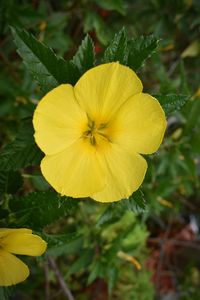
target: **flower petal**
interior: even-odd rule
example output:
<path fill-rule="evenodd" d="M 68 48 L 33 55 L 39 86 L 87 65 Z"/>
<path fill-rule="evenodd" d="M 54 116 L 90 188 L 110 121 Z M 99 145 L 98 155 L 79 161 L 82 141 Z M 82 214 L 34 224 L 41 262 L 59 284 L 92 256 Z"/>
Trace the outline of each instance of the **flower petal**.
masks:
<path fill-rule="evenodd" d="M 81 109 L 76 100 L 74 96 L 73 87 L 68 84 L 63 84 L 48 92 L 39 103 L 35 111 L 33 119 L 33 123 L 35 131 L 35 138 L 36 142 L 41 149 L 44 153 L 49 155 L 60 152 L 70 145 L 79 138 L 82 132 L 82 127 L 86 125 L 87 120 L 87 116 Z"/>
<path fill-rule="evenodd" d="M 19 259 L 13 255 L 5 251 L 1 250 L 0 251 L 0 286 L 8 286 L 16 284 L 25 280 L 29 275 L 29 270 L 27 266 Z"/>
<path fill-rule="evenodd" d="M 45 251 L 47 246 L 46 242 L 40 237 L 39 236 L 28 233 L 19 232 L 15 231 L 17 232 L 12 232 L 2 238 L 1 242 L 1 246 L 4 250 L 14 254 L 28 255 L 33 256 L 38 256 L 42 255 Z"/>
<path fill-rule="evenodd" d="M 75 86 L 74 89 L 75 96 L 78 101 L 80 105 L 87 113 L 92 120 L 98 121 L 99 119 L 103 122 L 107 122 L 109 119 L 117 110 L 129 97 L 142 91 L 142 84 L 140 80 L 137 76 L 134 71 L 127 67 L 122 65 L 117 62 L 112 62 L 114 63 L 109 63 L 100 65 L 91 69 L 84 74 L 79 80 Z"/>
<path fill-rule="evenodd" d="M 144 158 L 138 154 L 132 154 L 132 155 L 121 148 L 117 145 L 111 143 L 111 150 L 104 153 L 104 160 L 105 168 L 107 169 L 106 174 L 106 184 L 105 188 L 101 191 L 91 196 L 94 200 L 102 202 L 111 202 L 120 200 L 124 198 L 128 198 L 133 192 L 137 190 L 142 183 L 144 179 L 147 168 L 147 164 Z"/>
<path fill-rule="evenodd" d="M 160 145 L 162 141 L 165 132 L 166 126 L 166 121 L 164 112 L 158 101 L 154 98 L 148 94 L 141 93 L 132 97 L 125 103 L 121 107 L 117 113 L 112 123 L 113 130 L 112 135 L 113 141 L 119 144 L 126 149 L 131 152 L 135 153 L 135 152 L 143 154 L 150 154 L 156 151 Z"/>
<path fill-rule="evenodd" d="M 63 151 L 55 155 L 47 156 L 42 160 L 41 167 L 42 172 L 47 181 L 53 186 L 56 191 L 64 195 L 75 197 L 88 197 L 93 193 L 98 191 L 102 189 L 104 185 L 104 179 L 102 174 L 98 151 L 96 151 L 95 147 L 91 146 L 88 142 L 84 142 L 84 140 L 80 140 L 74 144 Z"/>
<path fill-rule="evenodd" d="M 15 229 L 11 228 L 0 228 L 0 238 L 4 237 L 5 236 L 6 236 L 11 233 L 16 233 L 14 232 L 19 233 L 30 233 L 31 235 L 32 231 L 31 229 L 23 228 L 19 228 Z"/>

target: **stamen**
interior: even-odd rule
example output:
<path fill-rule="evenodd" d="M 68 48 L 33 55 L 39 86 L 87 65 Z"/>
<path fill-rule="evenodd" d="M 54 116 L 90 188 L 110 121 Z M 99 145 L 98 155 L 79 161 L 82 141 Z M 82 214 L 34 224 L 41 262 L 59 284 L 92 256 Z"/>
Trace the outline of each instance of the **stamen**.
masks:
<path fill-rule="evenodd" d="M 96 139 L 98 134 L 103 140 L 107 141 L 110 141 L 108 137 L 104 132 L 103 130 L 107 127 L 107 124 L 103 123 L 100 124 L 97 129 L 96 123 L 89 118 L 88 119 L 88 128 L 87 130 L 83 132 L 82 138 L 86 139 L 87 138 L 91 144 L 93 146 L 97 145 L 97 141 Z"/>
<path fill-rule="evenodd" d="M 94 136 L 91 136 L 90 139 L 91 144 L 94 146 L 96 145 L 96 140 Z"/>

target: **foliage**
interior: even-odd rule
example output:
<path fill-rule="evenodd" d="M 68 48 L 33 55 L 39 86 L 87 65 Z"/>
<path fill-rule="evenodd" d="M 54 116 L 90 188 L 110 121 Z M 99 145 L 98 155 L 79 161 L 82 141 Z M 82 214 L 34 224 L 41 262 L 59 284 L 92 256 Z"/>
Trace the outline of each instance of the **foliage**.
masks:
<path fill-rule="evenodd" d="M 164 292 L 158 285 L 159 278 L 155 280 L 155 269 L 147 268 L 147 264 L 156 252 L 159 260 L 162 255 L 160 249 L 150 244 L 151 239 L 161 239 L 171 231 L 175 240 L 181 227 L 187 226 L 191 217 L 197 221 L 199 217 L 199 164 L 200 142 L 199 128 L 200 122 L 199 114 L 200 108 L 199 75 L 198 67 L 199 61 L 197 44 L 200 6 L 196 1 L 141 1 L 117 0 L 101 1 L 97 0 L 75 1 L 2 1 L 0 11 L 0 68 L 0 93 L 2 100 L 0 104 L 0 227 L 30 227 L 48 241 L 48 249 L 45 256 L 37 261 L 31 260 L 32 274 L 27 282 L 14 288 L 0 288 L 0 299 L 9 299 L 11 294 L 22 299 L 44 299 L 44 293 L 40 287 L 45 285 L 43 273 L 49 257 L 55 259 L 64 279 L 68 284 L 76 299 L 95 299 L 95 290 L 102 289 L 102 299 L 106 299 L 109 293 L 110 299 L 136 299 L 153 300 L 156 295 L 161 297 L 173 292 L 176 297 L 180 291 L 180 299 L 198 299 L 198 288 L 199 264 L 195 264 L 195 276 L 192 261 L 198 262 L 198 256 L 185 251 L 183 256 L 184 264 L 189 267 L 187 273 L 180 276 L 180 270 L 172 269 L 179 288 L 173 286 Z M 113 204 L 98 204 L 88 199 L 79 200 L 61 196 L 52 190 L 44 179 L 38 167 L 43 156 L 34 141 L 32 122 L 32 115 L 38 101 L 43 94 L 59 84 L 67 82 L 74 85 L 84 72 L 96 65 L 112 61 L 117 61 L 128 66 L 138 73 L 144 84 L 144 90 L 155 96 L 165 111 L 168 121 L 168 126 L 164 142 L 159 151 L 148 159 L 148 171 L 142 187 L 129 198 Z M 51 291 L 55 299 L 62 299 L 57 292 L 58 286 L 54 272 L 47 267 Z M 136 259 L 143 266 L 141 271 L 133 263 L 118 256 L 119 250 Z M 181 241 L 196 247 L 197 232 L 189 241 L 187 236 L 181 236 Z M 170 258 L 177 252 L 181 248 L 173 248 Z M 20 56 L 16 55 L 16 47 Z"/>

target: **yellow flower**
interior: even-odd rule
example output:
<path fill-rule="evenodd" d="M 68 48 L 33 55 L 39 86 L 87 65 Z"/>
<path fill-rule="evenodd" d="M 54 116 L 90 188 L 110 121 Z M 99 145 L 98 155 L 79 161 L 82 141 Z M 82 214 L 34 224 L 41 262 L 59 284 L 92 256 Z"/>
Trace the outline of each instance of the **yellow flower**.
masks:
<path fill-rule="evenodd" d="M 146 160 L 139 154 L 150 154 L 156 151 L 161 144 L 166 127 L 165 115 L 158 101 L 149 95 L 142 92 L 143 87 L 141 81 L 131 69 L 116 62 L 99 65 L 89 70 L 81 77 L 74 87 L 69 84 L 62 84 L 45 95 L 36 108 L 33 120 L 35 131 L 35 139 L 37 144 L 46 155 L 41 163 L 41 171 L 48 182 L 53 186 L 55 190 L 63 195 L 75 197 L 90 197 L 101 202 L 110 202 L 129 197 L 142 184 L 147 168 Z"/>
<path fill-rule="evenodd" d="M 23 228 L 21 229 L 12 229 L 2 228 L 0 231 L 0 286 L 8 286 L 16 284 L 25 280 L 29 275 L 29 270 L 26 264 L 25 264 L 13 254 L 27 255 L 34 256 L 38 256 L 42 255 L 45 251 L 47 246 L 46 242 L 36 235 L 32 235 L 32 230 Z"/>

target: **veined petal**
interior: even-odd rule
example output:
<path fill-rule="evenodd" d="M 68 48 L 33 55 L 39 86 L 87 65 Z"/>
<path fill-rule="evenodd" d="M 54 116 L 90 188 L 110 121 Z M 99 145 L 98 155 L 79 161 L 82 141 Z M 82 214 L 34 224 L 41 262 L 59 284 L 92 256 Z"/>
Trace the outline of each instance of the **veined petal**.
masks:
<path fill-rule="evenodd" d="M 87 118 L 86 113 L 82 111 L 75 98 L 73 88 L 70 84 L 63 84 L 48 92 L 39 103 L 35 111 L 33 119 L 33 123 L 35 131 L 35 135 L 34 135 L 36 142 L 45 154 L 49 155 L 60 152 L 70 145 L 79 138 L 87 122 Z"/>
<path fill-rule="evenodd" d="M 75 197 L 87 197 L 103 188 L 105 179 L 104 179 L 101 168 L 98 151 L 86 141 L 80 140 L 75 143 L 63 151 L 57 154 L 51 156 L 47 156 L 42 160 L 41 165 L 41 170 L 43 174 L 46 179 L 54 188 L 58 192 L 64 195 Z"/>
<path fill-rule="evenodd" d="M 164 112 L 161 106 L 157 100 L 148 94 L 141 93 L 132 97 L 127 101 L 123 104 L 115 116 L 115 118 L 112 123 L 113 130 L 112 135 L 113 141 L 118 144 L 125 148 L 129 151 L 135 153 L 135 152 L 143 154 L 150 154 L 156 151 L 160 145 L 162 141 L 165 132 L 166 126 L 166 121 Z"/>
<path fill-rule="evenodd" d="M 28 233 L 14 232 L 9 233 L 9 234 L 2 238 L 1 242 L 0 240 L 0 245 L 2 249 L 8 252 L 15 254 L 27 255 L 34 256 L 38 256 L 42 255 L 45 251 L 47 246 L 46 242 L 40 237 L 39 236 Z"/>
<path fill-rule="evenodd" d="M 144 158 L 138 154 L 131 154 L 119 147 L 118 145 L 112 144 L 111 146 L 111 150 L 104 152 L 104 157 L 102 157 L 106 171 L 106 184 L 105 188 L 101 191 L 92 195 L 91 198 L 100 202 L 111 202 L 120 200 L 124 198 L 128 198 L 133 192 L 137 190 L 142 183 L 147 169 L 147 164 Z"/>
<path fill-rule="evenodd" d="M 16 284 L 25 280 L 29 275 L 29 270 L 27 266 L 19 259 L 13 255 L 1 249 L 0 250 L 0 286 L 8 286 Z"/>
<path fill-rule="evenodd" d="M 15 229 L 11 228 L 0 228 L 0 238 L 1 238 L 8 235 L 8 234 L 13 233 L 27 233 L 31 234 L 32 232 L 32 230 L 31 229 L 23 228 L 19 228 Z"/>
<path fill-rule="evenodd" d="M 75 96 L 78 101 L 80 105 L 87 113 L 92 120 L 98 120 L 100 119 L 102 123 L 108 121 L 112 116 L 119 108 L 129 97 L 142 91 L 142 84 L 140 80 L 135 73 L 129 67 L 121 65 L 117 62 L 112 62 L 114 63 L 109 63 L 100 65 L 91 69 L 84 74 L 79 80 L 75 86 L 74 89 Z"/>

